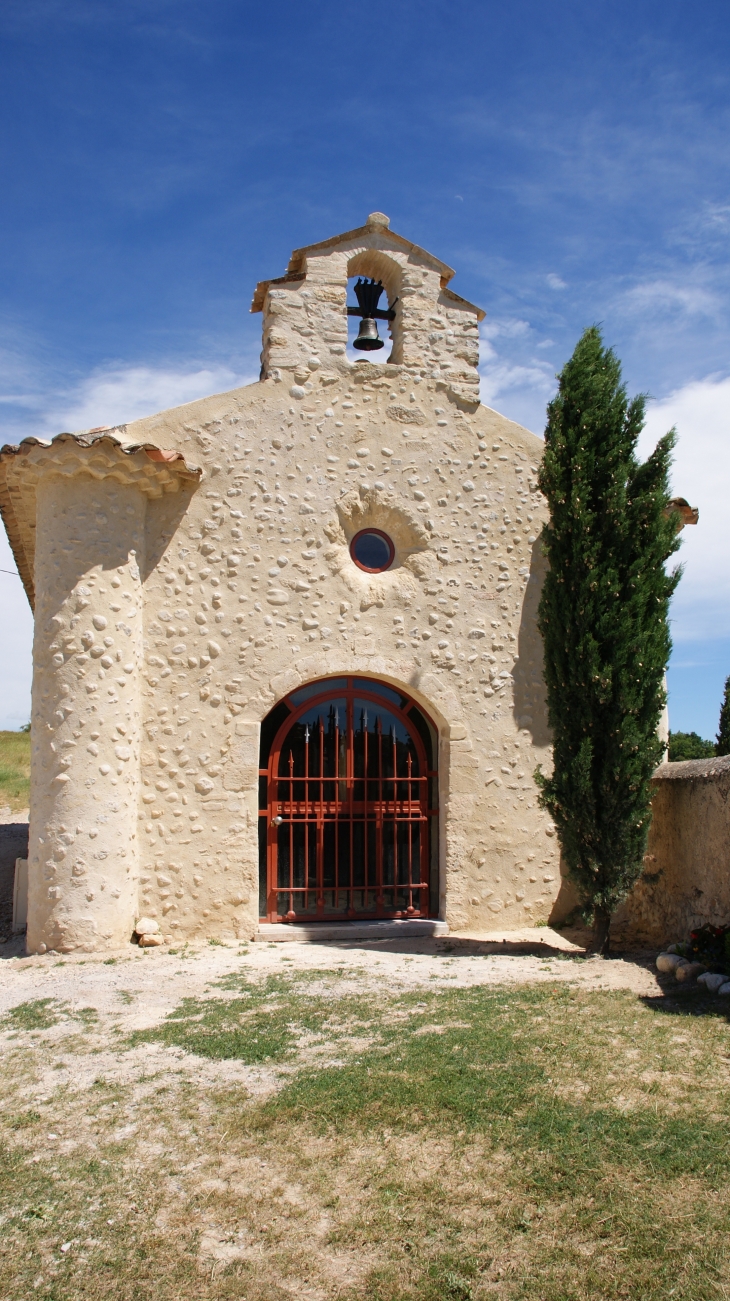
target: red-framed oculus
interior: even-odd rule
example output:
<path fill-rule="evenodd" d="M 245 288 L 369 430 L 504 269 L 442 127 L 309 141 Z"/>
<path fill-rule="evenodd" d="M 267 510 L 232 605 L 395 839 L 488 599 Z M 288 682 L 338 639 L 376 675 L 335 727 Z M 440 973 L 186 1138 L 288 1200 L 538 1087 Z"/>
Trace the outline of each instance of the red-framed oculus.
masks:
<path fill-rule="evenodd" d="M 390 537 L 383 531 L 372 528 L 359 530 L 350 543 L 350 554 L 353 561 L 358 567 L 366 572 L 373 573 L 384 572 L 392 566 L 395 555 L 394 545 Z"/>

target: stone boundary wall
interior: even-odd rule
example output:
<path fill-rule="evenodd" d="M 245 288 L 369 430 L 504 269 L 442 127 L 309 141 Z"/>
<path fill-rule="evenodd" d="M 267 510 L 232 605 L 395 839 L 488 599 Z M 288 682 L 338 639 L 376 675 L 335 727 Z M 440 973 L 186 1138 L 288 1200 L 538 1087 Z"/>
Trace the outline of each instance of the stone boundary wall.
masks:
<path fill-rule="evenodd" d="M 669 942 L 685 938 L 690 930 L 707 923 L 717 925 L 730 923 L 730 755 L 711 759 L 666 763 L 656 769 L 653 779 L 653 817 L 644 872 L 632 893 L 615 915 L 611 938 L 620 946 L 660 947 Z"/>

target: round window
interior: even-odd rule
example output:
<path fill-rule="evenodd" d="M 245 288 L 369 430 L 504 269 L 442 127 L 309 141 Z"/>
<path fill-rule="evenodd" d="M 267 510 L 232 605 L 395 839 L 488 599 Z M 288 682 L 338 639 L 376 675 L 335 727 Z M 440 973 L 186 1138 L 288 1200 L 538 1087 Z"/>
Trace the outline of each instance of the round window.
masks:
<path fill-rule="evenodd" d="M 350 553 L 355 565 L 368 572 L 381 572 L 387 570 L 392 564 L 395 553 L 394 545 L 388 535 L 379 530 L 373 529 L 364 529 L 357 533 L 350 544 Z"/>

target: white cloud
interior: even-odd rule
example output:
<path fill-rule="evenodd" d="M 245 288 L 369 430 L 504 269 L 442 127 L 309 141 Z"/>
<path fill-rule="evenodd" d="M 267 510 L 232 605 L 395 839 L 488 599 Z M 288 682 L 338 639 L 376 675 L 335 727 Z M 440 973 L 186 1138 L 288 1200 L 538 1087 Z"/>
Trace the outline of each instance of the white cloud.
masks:
<path fill-rule="evenodd" d="M 43 413 L 43 426 L 49 436 L 63 430 L 76 431 L 100 426 L 127 423 L 147 415 L 253 382 L 256 376 L 237 374 L 229 368 L 217 367 L 184 370 L 137 366 L 97 372 L 86 379 L 74 390 L 56 399 L 54 405 Z"/>
<path fill-rule="evenodd" d="M 707 640 L 730 636 L 730 567 L 728 563 L 728 518 L 730 511 L 730 377 L 711 376 L 688 384 L 648 407 L 646 427 L 640 441 L 640 453 L 645 456 L 663 433 L 673 426 L 677 427 L 678 439 L 672 476 L 673 491 L 700 509 L 699 525 L 684 528 L 680 556 L 685 571 L 673 603 L 673 634 L 676 641 Z"/>
<path fill-rule="evenodd" d="M 555 389 L 554 367 L 549 362 L 530 353 L 534 345 L 530 337 L 533 332 L 529 322 L 519 318 L 498 318 L 482 323 L 481 331 L 480 395 L 484 403 L 535 432 L 544 429 L 546 404 Z"/>
<path fill-rule="evenodd" d="M 721 302 L 715 294 L 698 284 L 681 283 L 667 279 L 654 279 L 637 285 L 627 291 L 622 300 L 624 308 L 631 312 L 654 314 L 658 312 L 674 313 L 678 312 L 693 316 L 715 316 L 721 309 Z"/>
<path fill-rule="evenodd" d="M 488 405 L 492 405 L 492 400 L 510 391 L 527 389 L 545 396 L 546 400 L 554 387 L 551 374 L 544 367 L 515 364 L 505 361 L 499 361 L 495 364 L 485 366 L 482 370 L 481 397 Z"/>
<path fill-rule="evenodd" d="M 480 328 L 480 338 L 490 340 L 498 337 L 515 338 L 527 337 L 531 330 L 529 322 L 519 318 L 494 318 L 484 321 Z"/>
<path fill-rule="evenodd" d="M 55 394 L 49 399 L 36 390 L 28 395 L 24 405 L 37 412 L 31 431 L 38 436 L 49 438 L 62 430 L 77 430 L 126 422 L 212 394 L 251 383 L 256 376 L 239 374 L 227 367 L 187 368 L 119 367 L 105 371 L 98 371 L 64 394 Z M 14 573 L 0 573 L 0 666 L 0 728 L 15 730 L 29 719 L 33 628 L 32 616 L 21 581 Z M 0 527 L 0 570 L 15 571 L 15 564 L 4 530 Z M 27 426 L 16 431 L 19 438 L 29 431 Z"/>
<path fill-rule="evenodd" d="M 551 273 L 546 276 L 546 281 L 549 287 L 555 290 L 562 290 L 567 288 L 567 283 L 554 273 Z"/>
<path fill-rule="evenodd" d="M 0 573 L 0 606 L 2 613 L 0 624 L 0 662 L 2 666 L 0 698 L 0 729 L 16 730 L 30 719 L 30 697 L 32 658 L 33 617 L 21 580 L 16 574 L 15 562 L 4 529 L 0 528 L 0 571 L 14 571 Z"/>

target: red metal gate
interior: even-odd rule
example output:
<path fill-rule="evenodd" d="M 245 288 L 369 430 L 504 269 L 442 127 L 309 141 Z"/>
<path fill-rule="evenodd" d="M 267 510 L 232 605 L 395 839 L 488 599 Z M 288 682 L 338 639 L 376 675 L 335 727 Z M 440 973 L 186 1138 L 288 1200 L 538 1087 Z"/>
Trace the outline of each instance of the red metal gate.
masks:
<path fill-rule="evenodd" d="M 436 772 L 429 764 L 421 731 L 426 726 L 412 701 L 395 690 L 366 679 L 347 678 L 321 682 L 294 694 L 288 702 L 293 710 L 279 728 L 271 746 L 268 767 L 259 771 L 267 778 L 267 801 L 260 813 L 267 818 L 267 920 L 429 916 L 429 872 L 433 856 L 437 797 Z"/>

